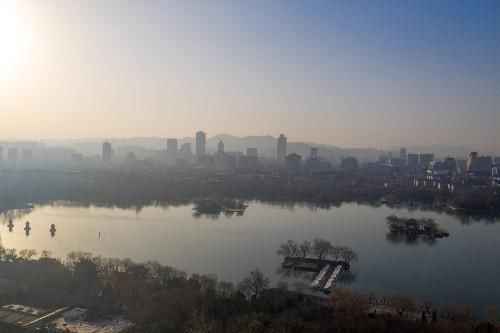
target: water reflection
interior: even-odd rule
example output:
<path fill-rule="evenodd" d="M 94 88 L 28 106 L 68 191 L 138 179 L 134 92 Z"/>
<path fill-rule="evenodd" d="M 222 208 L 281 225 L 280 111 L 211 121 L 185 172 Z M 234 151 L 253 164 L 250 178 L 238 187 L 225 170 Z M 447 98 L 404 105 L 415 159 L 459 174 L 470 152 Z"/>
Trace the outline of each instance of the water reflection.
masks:
<path fill-rule="evenodd" d="M 354 283 L 357 282 L 358 278 L 358 274 L 349 269 L 350 270 L 343 270 L 342 273 L 339 278 L 338 281 L 339 282 L 346 285 L 349 285 Z"/>
<path fill-rule="evenodd" d="M 50 231 L 51 237 L 54 237 L 56 232 L 55 224 L 51 224 L 51 227 L 49 231 Z"/>
<path fill-rule="evenodd" d="M 386 240 L 394 244 L 416 245 L 423 244 L 431 246 L 435 245 L 437 243 L 435 238 L 431 237 L 428 237 L 411 233 L 398 233 L 388 232 L 386 235 Z"/>
<path fill-rule="evenodd" d="M 14 227 L 13 220 L 11 219 L 9 219 L 8 225 L 7 225 L 10 233 L 11 232 L 12 232 Z"/>
<path fill-rule="evenodd" d="M 25 233 L 27 237 L 29 236 L 31 228 L 30 226 L 30 222 L 28 221 L 26 221 L 24 231 L 25 229 Z"/>
<path fill-rule="evenodd" d="M 4 224 L 13 220 L 16 220 L 21 219 L 26 216 L 30 214 L 34 211 L 35 207 L 33 206 L 29 206 L 31 207 L 23 208 L 19 208 L 6 211 L 1 213 L 0 216 L 0 221 Z"/>
<path fill-rule="evenodd" d="M 185 200 L 183 201 L 155 201 L 133 202 L 116 202 L 112 203 L 83 201 L 55 201 L 47 203 L 41 203 L 37 206 L 29 204 L 24 207 L 13 209 L 0 213 L 0 221 L 5 225 L 10 219 L 15 220 L 20 219 L 30 214 L 39 207 L 48 206 L 56 208 L 60 207 L 99 208 L 124 209 L 124 210 L 133 209 L 138 216 L 145 207 L 160 207 L 167 211 L 171 207 L 178 207 L 193 204 L 193 201 Z M 388 207 L 392 209 L 396 209 L 405 210 L 409 212 L 431 212 L 455 217 L 462 225 L 470 225 L 478 222 L 491 224 L 500 222 L 500 213 L 494 213 L 463 211 L 457 211 L 444 207 L 440 207 L 427 203 L 408 202 L 394 203 L 382 203 L 379 201 L 367 201 L 356 203 L 362 206 L 368 206 L 373 208 Z M 296 209 L 301 209 L 306 208 L 310 211 L 331 210 L 329 209 L 341 207 L 344 203 L 340 202 L 330 203 L 318 203 L 286 201 L 256 201 L 252 204 L 259 204 L 286 209 L 293 212 Z M 204 216 L 216 221 L 222 215 L 227 217 L 236 216 L 243 216 L 244 212 L 222 211 L 218 213 L 193 213 L 193 217 L 198 218 Z"/>

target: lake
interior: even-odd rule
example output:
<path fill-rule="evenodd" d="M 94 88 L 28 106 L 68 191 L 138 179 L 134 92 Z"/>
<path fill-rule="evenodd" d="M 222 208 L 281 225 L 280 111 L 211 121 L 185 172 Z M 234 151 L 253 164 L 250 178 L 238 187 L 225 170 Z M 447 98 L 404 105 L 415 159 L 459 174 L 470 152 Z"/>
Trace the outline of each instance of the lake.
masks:
<path fill-rule="evenodd" d="M 243 216 L 193 217 L 192 205 L 170 206 L 150 206 L 140 209 L 126 209 L 91 206 L 87 207 L 60 203 L 35 207 L 27 211 L 12 211 L 2 216 L 1 243 L 5 248 L 48 250 L 56 257 L 65 258 L 68 251 L 83 251 L 106 257 L 129 258 L 138 262 L 152 260 L 184 270 L 189 273 L 213 273 L 223 280 L 238 282 L 256 267 L 264 271 L 274 285 L 279 281 L 307 280 L 311 276 L 288 278 L 278 271 L 282 259 L 275 254 L 279 244 L 289 239 L 299 241 L 324 238 L 336 245 L 350 245 L 359 255 L 359 260 L 352 265 L 352 276 L 345 286 L 361 292 L 394 293 L 408 295 L 416 301 L 431 301 L 436 305 L 457 304 L 468 304 L 478 313 L 486 306 L 494 305 L 500 308 L 500 220 L 459 217 L 427 210 L 365 205 L 350 203 L 326 209 L 304 204 L 275 205 L 251 201 Z M 432 218 L 450 233 L 450 237 L 430 242 L 409 242 L 389 237 L 385 218 L 391 214 L 407 217 L 423 217 Z M 32 229 L 28 237 L 23 229 L 25 220 L 30 220 Z M 10 233 L 6 223 L 9 217 L 13 217 L 14 227 Z M 51 223 L 58 228 L 53 238 L 49 231 Z"/>

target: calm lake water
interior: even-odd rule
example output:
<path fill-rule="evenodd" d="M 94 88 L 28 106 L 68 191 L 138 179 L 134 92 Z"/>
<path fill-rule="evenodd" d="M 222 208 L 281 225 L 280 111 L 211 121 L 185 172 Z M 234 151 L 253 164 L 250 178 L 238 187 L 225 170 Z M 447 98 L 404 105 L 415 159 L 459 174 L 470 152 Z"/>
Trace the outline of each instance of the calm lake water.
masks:
<path fill-rule="evenodd" d="M 1 243 L 5 248 L 48 250 L 56 257 L 64 258 L 69 251 L 84 251 L 107 257 L 129 258 L 138 262 L 153 260 L 193 273 L 215 273 L 220 279 L 238 282 L 257 266 L 264 271 L 274 285 L 279 281 L 295 281 L 298 277 L 288 278 L 278 271 L 282 260 L 274 253 L 280 243 L 289 239 L 300 241 L 321 237 L 337 245 L 348 245 L 358 252 L 360 260 L 353 264 L 351 278 L 348 287 L 361 292 L 397 293 L 407 295 L 418 301 L 429 300 L 438 305 L 455 304 L 468 304 L 478 313 L 486 306 L 494 305 L 500 308 L 500 221 L 463 218 L 425 210 L 352 204 L 326 209 L 300 204 L 281 206 L 252 202 L 243 216 L 193 217 L 192 205 L 162 207 L 150 206 L 140 210 L 98 207 L 81 207 L 57 204 L 36 207 L 25 215 L 13 217 L 15 228 L 10 232 L 7 226 L 8 217 L 4 214 L 0 231 Z M 430 217 L 450 232 L 450 238 L 437 239 L 434 243 L 418 242 L 411 243 L 389 237 L 385 217 L 391 214 L 408 217 Z M 32 231 L 27 237 L 23 229 L 25 220 L 31 221 Z M 56 237 L 51 237 L 49 229 L 53 222 L 57 228 Z"/>

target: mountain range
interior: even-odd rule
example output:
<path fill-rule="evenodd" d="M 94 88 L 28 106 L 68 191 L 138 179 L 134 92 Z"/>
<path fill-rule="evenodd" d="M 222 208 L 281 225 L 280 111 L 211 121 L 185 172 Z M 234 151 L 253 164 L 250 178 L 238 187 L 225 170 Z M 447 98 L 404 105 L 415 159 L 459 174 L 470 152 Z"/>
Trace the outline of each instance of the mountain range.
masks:
<path fill-rule="evenodd" d="M 104 140 L 108 141 L 121 152 L 129 150 L 135 151 L 156 150 L 161 150 L 166 148 L 166 138 L 156 137 L 136 137 L 132 138 L 106 139 L 96 138 L 65 140 L 47 140 L 41 141 L 49 146 L 55 146 L 69 148 L 88 156 L 101 155 L 102 143 Z M 399 154 L 399 147 L 383 150 L 372 148 L 342 148 L 334 145 L 289 141 L 287 145 L 287 153 L 296 153 L 306 158 L 310 153 L 312 147 L 318 148 L 319 155 L 334 163 L 339 163 L 342 158 L 348 156 L 354 156 L 361 162 L 376 161 L 380 155 L 389 152 L 393 152 L 393 154 Z M 239 137 L 227 134 L 220 134 L 207 138 L 207 151 L 211 153 L 215 152 L 218 143 L 221 139 L 224 143 L 226 151 L 234 151 L 245 152 L 248 147 L 258 148 L 259 156 L 273 158 L 276 156 L 276 146 L 277 138 L 272 136 L 251 136 Z M 434 153 L 436 157 L 454 156 L 458 158 L 465 157 L 473 149 L 460 146 L 428 145 L 430 146 L 410 146 L 406 147 L 408 152 L 421 153 Z M 179 147 L 185 143 L 191 143 L 194 152 L 195 146 L 195 138 L 191 137 L 179 138 Z"/>

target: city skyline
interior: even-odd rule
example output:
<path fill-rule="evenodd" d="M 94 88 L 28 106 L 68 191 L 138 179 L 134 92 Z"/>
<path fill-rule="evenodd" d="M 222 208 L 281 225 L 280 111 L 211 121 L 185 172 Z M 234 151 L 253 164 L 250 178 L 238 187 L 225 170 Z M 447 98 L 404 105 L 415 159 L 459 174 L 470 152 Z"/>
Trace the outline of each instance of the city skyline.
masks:
<path fill-rule="evenodd" d="M 500 59 L 500 3 L 486 0 L 483 6 L 475 6 L 473 1 L 418 3 L 357 4 L 350 2 L 317 2 L 310 6 L 297 2 L 221 2 L 216 5 L 204 2 L 107 1 L 105 6 L 91 1 L 17 1 L 5 0 L 0 5 L 0 138 L 54 139 L 168 136 L 179 137 L 202 128 L 208 133 L 231 133 L 235 135 L 264 135 L 285 132 L 291 141 L 315 142 L 343 147 L 386 147 L 436 144 L 470 146 L 485 152 L 497 152 L 500 141 Z"/>

